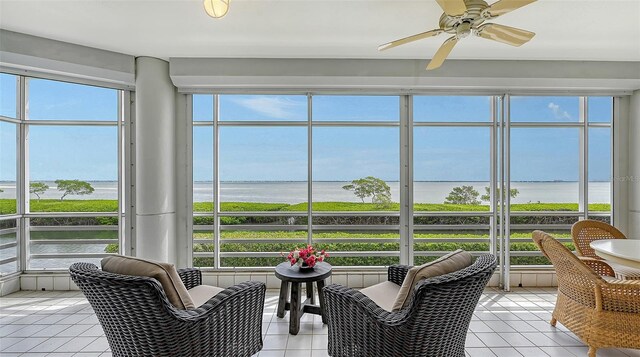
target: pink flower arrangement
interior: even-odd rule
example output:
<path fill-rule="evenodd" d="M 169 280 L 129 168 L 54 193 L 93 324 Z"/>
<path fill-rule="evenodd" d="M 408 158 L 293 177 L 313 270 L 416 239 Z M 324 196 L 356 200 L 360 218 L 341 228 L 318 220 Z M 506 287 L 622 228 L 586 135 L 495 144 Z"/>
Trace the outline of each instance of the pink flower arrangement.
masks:
<path fill-rule="evenodd" d="M 292 266 L 296 264 L 299 266 L 305 265 L 309 267 L 313 267 L 319 262 L 323 262 L 330 255 L 323 250 L 317 252 L 310 244 L 305 248 L 296 248 L 288 254 L 287 259 L 291 264 Z"/>

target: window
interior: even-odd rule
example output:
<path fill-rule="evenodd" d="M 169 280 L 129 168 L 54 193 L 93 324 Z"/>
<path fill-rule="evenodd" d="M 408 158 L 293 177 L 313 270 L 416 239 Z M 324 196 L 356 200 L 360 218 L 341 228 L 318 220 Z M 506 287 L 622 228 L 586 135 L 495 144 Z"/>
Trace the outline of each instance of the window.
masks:
<path fill-rule="evenodd" d="M 610 221 L 611 199 L 611 130 L 610 125 L 613 114 L 612 97 L 512 97 L 510 101 L 511 117 L 510 144 L 510 185 L 512 192 L 510 219 L 511 265 L 548 264 L 547 259 L 541 256 L 531 256 L 530 252 L 539 250 L 531 241 L 531 232 L 536 229 L 542 229 L 560 239 L 568 248 L 573 249 L 570 232 L 571 225 L 581 219 L 589 218 Z"/>
<path fill-rule="evenodd" d="M 319 249 L 325 249 L 331 253 L 331 265 L 365 266 L 370 265 L 380 266 L 399 263 L 399 172 L 399 127 L 351 126 L 347 127 L 337 126 L 313 126 L 313 243 Z M 394 102 L 394 106 L 397 111 L 399 106 Z"/>
<path fill-rule="evenodd" d="M 21 270 L 19 255 L 19 220 L 15 218 L 18 211 L 17 200 L 18 196 L 18 188 L 17 181 L 19 169 L 18 163 L 19 137 L 19 126 L 17 122 L 18 114 L 17 100 L 18 96 L 18 77 L 2 73 L 0 77 L 0 276 L 17 272 Z"/>
<path fill-rule="evenodd" d="M 493 118 L 492 97 L 476 96 L 413 96 L 413 236 L 414 264 L 422 264 L 455 249 L 462 249 L 477 253 L 490 251 L 492 210 L 489 195 L 491 176 L 491 134 Z"/>
<path fill-rule="evenodd" d="M 0 121 L 0 215 L 16 214 L 17 210 L 16 202 L 17 196 L 17 172 L 18 168 L 17 163 L 17 143 L 18 125 L 14 123 Z"/>
<path fill-rule="evenodd" d="M 68 269 L 69 265 L 80 259 L 99 264 L 100 259 L 108 254 L 120 252 L 121 230 L 124 211 L 120 210 L 122 198 L 122 141 L 124 129 L 122 104 L 124 92 L 119 90 L 36 78 L 10 76 L 2 74 L 0 78 L 2 89 L 0 128 L 1 146 L 0 159 L 0 208 L 0 236 L 0 270 L 4 273 L 22 270 L 53 270 Z M 21 258 L 18 250 L 23 239 L 26 250 Z M 17 106 L 17 98 L 23 98 L 24 107 Z M 23 168 L 25 173 L 19 177 L 18 173 Z M 25 157 L 20 162 L 16 161 L 18 157 Z M 19 236 L 21 231 L 26 233 L 24 237 Z M 24 266 L 20 263 L 24 257 Z M 13 88 L 11 94 L 7 90 Z"/>
<path fill-rule="evenodd" d="M 0 116 L 8 118 L 17 118 L 18 113 L 17 112 L 17 103 L 18 83 L 17 79 L 19 77 L 3 73 L 0 73 Z"/>
<path fill-rule="evenodd" d="M 28 95 L 29 107 L 27 119 L 36 120 L 67 120 L 90 121 L 118 121 L 118 95 L 119 91 L 111 89 L 42 79 L 28 78 Z"/>
<path fill-rule="evenodd" d="M 194 206 L 194 266 L 210 267 L 274 266 L 281 260 L 280 253 L 293 247 L 306 245 L 308 237 L 308 178 L 307 96 L 295 95 L 193 95 L 193 117 L 194 121 L 193 142 Z"/>
<path fill-rule="evenodd" d="M 194 265 L 221 268 L 246 267 L 270 267 L 282 261 L 280 253 L 308 243 L 331 252 L 331 264 L 338 266 L 382 266 L 401 262 L 403 231 L 414 243 L 407 251 L 417 265 L 459 248 L 478 254 L 500 250 L 500 231 L 510 230 L 510 265 L 549 264 L 530 240 L 533 229 L 545 229 L 563 240 L 571 249 L 569 231 L 571 224 L 586 217 L 610 220 L 612 97 L 538 97 L 339 95 L 193 95 Z M 412 175 L 405 183 L 413 205 L 409 211 L 403 211 L 401 155 L 407 155 Z M 501 208 L 499 187 L 510 186 L 510 212 Z M 414 224 L 407 228 L 400 223 L 404 212 L 410 212 Z M 502 99 L 510 112 L 500 113 Z M 410 131 L 410 139 L 402 139 L 403 129 Z M 413 103 L 411 110 L 403 110 L 403 103 Z M 502 182 L 501 161 L 507 164 Z"/>

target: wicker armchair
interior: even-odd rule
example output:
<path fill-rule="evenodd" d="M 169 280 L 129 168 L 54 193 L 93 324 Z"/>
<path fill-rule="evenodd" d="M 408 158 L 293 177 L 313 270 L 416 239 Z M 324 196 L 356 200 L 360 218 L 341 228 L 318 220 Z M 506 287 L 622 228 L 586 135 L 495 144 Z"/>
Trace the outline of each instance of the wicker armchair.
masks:
<path fill-rule="evenodd" d="M 604 279 L 553 237 L 541 231 L 533 231 L 533 239 L 540 249 L 550 260 L 556 269 L 558 284 L 558 293 L 556 305 L 552 315 L 551 325 L 555 326 L 557 320 L 570 330 L 589 346 L 589 357 L 595 357 L 597 348 L 613 347 L 630 348 L 640 348 L 640 281 L 632 280 L 626 280 Z M 597 264 L 606 264 L 601 261 Z"/>
<path fill-rule="evenodd" d="M 420 356 L 465 356 L 464 346 L 467 332 L 472 315 L 482 293 L 496 266 L 496 258 L 491 255 L 481 255 L 470 267 L 448 274 L 426 279 L 418 283 L 412 293 L 411 300 L 406 307 L 396 312 L 389 312 L 381 308 L 359 291 L 336 284 L 329 285 L 323 290 L 328 318 L 328 353 L 332 356 L 356 356 L 360 357 L 391 356 L 403 357 Z M 388 267 L 388 280 L 401 286 L 410 267 L 399 265 Z"/>
<path fill-rule="evenodd" d="M 95 265 L 87 263 L 75 263 L 70 268 L 70 273 L 73 280 L 82 291 L 92 306 L 104 330 L 113 356 L 190 356 L 194 357 L 207 356 L 251 356 L 262 349 L 262 317 L 265 295 L 265 284 L 257 282 L 248 282 L 233 286 L 219 293 L 199 308 L 184 310 L 176 309 L 169 301 L 160 283 L 153 278 L 114 274 L 99 270 Z M 187 289 L 201 285 L 201 271 L 194 269 L 177 270 Z"/>
<path fill-rule="evenodd" d="M 616 228 L 604 222 L 593 220 L 583 220 L 576 223 L 572 226 L 571 233 L 573 242 L 576 248 L 577 254 L 582 257 L 586 257 L 600 260 L 603 259 L 596 255 L 594 250 L 590 247 L 590 243 L 597 240 L 608 239 L 626 239 L 626 236 Z M 617 278 L 622 279 L 631 279 L 633 280 L 640 279 L 640 269 L 636 269 L 611 262 L 607 262 L 613 269 Z"/>

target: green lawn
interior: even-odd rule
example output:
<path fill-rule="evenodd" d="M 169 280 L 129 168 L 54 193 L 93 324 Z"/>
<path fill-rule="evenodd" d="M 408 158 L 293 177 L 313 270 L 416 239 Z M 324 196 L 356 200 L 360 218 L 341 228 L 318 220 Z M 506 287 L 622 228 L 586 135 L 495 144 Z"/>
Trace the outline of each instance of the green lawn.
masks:
<path fill-rule="evenodd" d="M 116 212 L 118 207 L 117 200 L 70 200 L 44 199 L 40 200 L 32 199 L 30 203 L 30 212 Z M 221 212 L 280 211 L 286 216 L 286 212 L 306 212 L 308 208 L 308 203 L 293 204 L 277 203 L 227 202 L 221 202 Z M 392 203 L 387 207 L 369 203 L 347 202 L 314 202 L 313 211 L 386 211 L 395 212 L 399 211 L 399 203 Z M 489 211 L 489 205 L 468 205 L 446 204 L 416 203 L 413 211 L 447 211 L 456 212 L 465 211 L 469 212 L 473 211 L 484 212 Z M 528 203 L 526 204 L 512 204 L 511 211 L 578 211 L 578 203 Z M 16 212 L 16 204 L 14 199 L 0 199 L 0 214 L 12 214 Z M 213 202 L 194 202 L 194 212 L 213 212 Z M 595 203 L 588 206 L 591 211 L 610 211 L 610 204 Z"/>
<path fill-rule="evenodd" d="M 286 252 L 304 243 L 287 242 L 287 240 L 306 240 L 307 231 L 286 230 L 272 231 L 225 230 L 220 233 L 222 241 L 229 239 L 256 239 L 255 243 L 240 244 L 231 242 L 222 244 L 220 250 L 224 252 L 253 252 L 257 251 L 278 252 Z M 308 204 L 225 202 L 220 204 L 222 212 L 282 212 L 282 217 L 221 217 L 224 225 L 243 224 L 285 224 L 282 220 L 286 220 L 288 212 L 307 212 Z M 117 212 L 118 204 L 116 200 L 44 200 L 31 200 L 30 212 Z M 332 242 L 316 244 L 317 248 L 332 251 L 399 251 L 399 242 L 359 242 L 355 241 L 346 243 Z M 370 211 L 380 211 L 399 212 L 399 203 L 393 203 L 387 207 L 367 203 L 334 202 L 317 202 L 313 204 L 313 211 L 335 211 L 339 212 Z M 473 251 L 489 251 L 489 242 L 425 242 L 417 241 L 414 246 L 415 252 L 444 251 L 462 249 Z M 314 232 L 314 238 L 323 239 L 351 238 L 396 239 L 400 237 L 397 232 L 327 231 Z M 452 217 L 457 212 L 489 212 L 489 205 L 463 205 L 416 203 L 413 210 L 420 212 L 452 212 Z M 32 223 L 43 225 L 65 225 L 76 224 L 117 225 L 117 217 L 98 217 L 96 218 L 38 218 L 34 218 Z M 485 230 L 459 230 L 457 231 L 440 231 L 424 233 L 418 231 L 414 234 L 414 238 L 453 238 L 458 239 L 489 238 L 489 232 Z M 511 211 L 559 211 L 576 212 L 579 206 L 574 203 L 530 203 L 526 204 L 512 204 Z M 387 265 L 397 263 L 398 257 L 332 257 L 330 261 L 335 265 Z M 282 261 L 279 257 L 238 258 L 226 257 L 221 260 L 222 266 L 272 266 Z M 530 240 L 530 232 L 512 232 L 510 237 L 523 240 L 511 243 L 511 251 L 536 251 L 537 247 Z M 195 252 L 213 252 L 214 244 L 198 243 L 197 239 L 211 239 L 214 235 L 209 231 L 196 231 L 194 248 Z M 549 264 L 545 257 L 512 257 L 511 264 Z M 11 214 L 16 212 L 14 200 L 0 198 L 0 214 Z M 193 210 L 197 212 L 213 212 L 213 202 L 196 202 Z M 451 217 L 429 217 L 429 224 L 452 224 Z M 198 257 L 194 259 L 195 266 L 213 266 L 213 259 Z M 610 204 L 590 204 L 589 209 L 594 211 L 610 212 Z M 194 224 L 207 225 L 212 224 L 211 217 L 194 217 Z M 537 224 L 536 217 L 517 217 L 517 223 Z M 471 217 L 460 222 L 485 224 L 486 218 Z M 566 223 L 566 217 L 548 217 L 547 223 Z M 568 231 L 551 231 L 550 233 L 559 238 L 570 238 Z M 416 256 L 416 264 L 434 259 L 436 256 Z M 283 239 L 277 243 L 262 243 L 259 239 Z M 117 245 L 110 245 L 105 249 L 110 252 L 117 252 Z M 306 224 L 306 217 L 299 217 L 296 224 Z M 111 237 L 116 232 L 104 232 Z M 65 231 L 55 236 L 60 239 Z M 566 244 L 572 250 L 572 244 Z"/>

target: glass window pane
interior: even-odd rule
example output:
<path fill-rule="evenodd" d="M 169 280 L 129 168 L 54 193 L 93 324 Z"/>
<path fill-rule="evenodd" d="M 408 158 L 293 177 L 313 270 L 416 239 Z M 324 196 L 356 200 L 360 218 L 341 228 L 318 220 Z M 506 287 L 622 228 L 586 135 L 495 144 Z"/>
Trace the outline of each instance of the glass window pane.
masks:
<path fill-rule="evenodd" d="M 14 219 L 10 220 L 0 220 L 0 244 L 3 248 L 0 248 L 0 260 L 7 261 L 6 263 L 0 265 L 0 276 L 17 272 L 18 270 L 18 239 L 17 220 Z"/>
<path fill-rule="evenodd" d="M 331 253 L 338 253 L 328 259 L 329 263 L 335 266 L 383 266 L 399 262 L 399 193 L 399 129 L 387 127 L 314 127 L 313 132 L 313 210 L 317 215 L 313 217 L 313 243 L 319 249 L 325 249 Z M 341 213 L 356 210 L 357 215 Z M 379 211 L 388 211 L 382 216 Z"/>
<path fill-rule="evenodd" d="M 573 97 L 557 96 L 553 97 L 535 96 L 519 97 L 515 96 L 510 98 L 510 106 L 511 112 L 510 117 L 511 121 L 518 122 L 575 122 L 579 121 L 579 97 Z"/>
<path fill-rule="evenodd" d="M 414 167 L 414 264 L 421 264 L 435 259 L 444 252 L 462 249 L 469 251 L 484 252 L 489 251 L 490 221 L 489 215 L 467 216 L 461 217 L 454 214 L 446 216 L 439 214 L 443 211 L 472 211 L 489 212 L 490 162 L 490 128 L 464 127 L 414 127 L 414 149 L 413 153 Z"/>
<path fill-rule="evenodd" d="M 85 211 L 90 212 L 102 212 L 117 211 L 118 203 L 117 182 L 118 178 L 117 141 L 117 127 L 93 126 L 31 126 L 29 130 L 30 174 L 31 199 L 30 208 L 32 212 L 54 211 L 73 212 Z"/>
<path fill-rule="evenodd" d="M 518 195 L 511 200 L 512 206 L 512 211 L 522 210 L 527 211 L 537 210 L 544 211 L 577 211 L 579 198 L 579 128 L 512 128 L 511 133 L 511 189 L 518 189 Z"/>
<path fill-rule="evenodd" d="M 280 205 L 296 205 L 307 202 L 307 129 L 303 127 L 220 127 L 220 167 L 221 211 L 254 211 L 273 210 Z"/>
<path fill-rule="evenodd" d="M 443 203 L 466 205 L 465 209 L 488 209 L 488 201 L 480 197 L 486 195 L 485 188 L 489 188 L 490 172 L 490 128 L 434 127 L 415 127 L 414 132 L 414 209 L 418 211 L 423 210 L 447 210 Z M 457 210 L 461 207 L 451 206 L 450 209 Z"/>
<path fill-rule="evenodd" d="M 0 116 L 3 116 L 11 118 L 17 118 L 17 77 L 15 76 L 3 73 L 0 73 Z"/>
<path fill-rule="evenodd" d="M 612 172 L 611 157 L 611 128 L 589 128 L 589 150 L 588 155 L 589 159 L 588 168 L 589 181 L 588 192 L 589 207 L 590 211 L 596 211 L 611 212 L 611 176 Z"/>
<path fill-rule="evenodd" d="M 214 117 L 213 112 L 213 95 L 203 95 L 193 94 L 193 103 L 192 107 L 193 111 L 193 121 L 213 121 Z"/>
<path fill-rule="evenodd" d="M 221 95 L 219 98 L 219 112 L 221 121 L 306 121 L 308 117 L 307 104 L 307 97 L 299 95 Z"/>
<path fill-rule="evenodd" d="M 313 96 L 313 121 L 399 121 L 399 96 Z"/>
<path fill-rule="evenodd" d="M 118 90 L 49 80 L 28 78 L 28 99 L 29 103 L 28 118 L 35 120 L 107 120 L 116 121 L 118 117 Z"/>
<path fill-rule="evenodd" d="M 17 124 L 5 122 L 0 122 L 0 215 L 5 214 L 11 214 L 16 213 L 16 193 L 17 161 L 16 157 L 17 141 Z"/>
<path fill-rule="evenodd" d="M 413 96 L 414 103 L 413 116 L 415 122 L 466 122 L 491 121 L 491 97 L 481 96 Z"/>
<path fill-rule="evenodd" d="M 589 122 L 605 122 L 609 123 L 612 122 L 613 112 L 613 97 L 588 97 L 588 118 Z"/>
<path fill-rule="evenodd" d="M 78 261 L 93 262 L 99 266 L 100 259 L 106 254 L 119 253 L 118 228 L 118 217 L 57 217 L 55 218 L 30 218 L 30 238 L 29 242 L 31 254 L 46 255 L 36 259 L 29 259 L 29 269 L 68 269 L 70 265 Z M 74 257 L 73 254 L 96 254 L 96 258 Z M 63 254 L 67 257 L 56 257 Z"/>
<path fill-rule="evenodd" d="M 193 126 L 193 194 L 194 212 L 213 212 L 214 191 L 213 182 L 214 162 L 213 151 L 214 149 L 213 126 Z"/>

